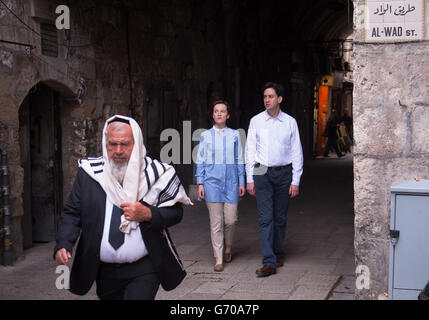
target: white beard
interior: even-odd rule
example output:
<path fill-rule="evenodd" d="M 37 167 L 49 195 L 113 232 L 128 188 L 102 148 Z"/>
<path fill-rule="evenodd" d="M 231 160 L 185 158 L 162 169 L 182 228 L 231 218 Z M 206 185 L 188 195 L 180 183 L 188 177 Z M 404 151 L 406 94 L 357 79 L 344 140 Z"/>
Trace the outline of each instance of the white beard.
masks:
<path fill-rule="evenodd" d="M 111 169 L 112 176 L 122 185 L 124 179 L 128 164 L 128 162 L 121 165 L 117 165 L 113 160 L 109 159 L 109 162 Z"/>

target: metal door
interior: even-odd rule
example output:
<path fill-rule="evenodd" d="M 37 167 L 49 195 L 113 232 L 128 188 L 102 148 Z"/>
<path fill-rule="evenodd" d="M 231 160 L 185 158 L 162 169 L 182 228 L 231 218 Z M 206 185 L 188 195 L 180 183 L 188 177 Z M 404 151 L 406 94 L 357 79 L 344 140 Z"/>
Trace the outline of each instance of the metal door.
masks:
<path fill-rule="evenodd" d="M 428 241 L 429 223 L 429 196 L 405 194 L 397 194 L 395 197 L 395 204 L 394 230 L 399 230 L 399 236 L 398 241 L 393 250 L 393 259 L 392 263 L 393 271 L 393 295 L 392 299 L 408 299 L 415 300 L 422 289 L 429 279 L 429 245 Z"/>

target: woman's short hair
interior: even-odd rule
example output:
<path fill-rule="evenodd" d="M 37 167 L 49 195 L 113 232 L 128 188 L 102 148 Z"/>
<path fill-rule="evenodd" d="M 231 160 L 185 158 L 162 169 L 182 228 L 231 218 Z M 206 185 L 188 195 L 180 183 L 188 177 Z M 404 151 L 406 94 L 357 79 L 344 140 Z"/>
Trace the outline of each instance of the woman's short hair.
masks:
<path fill-rule="evenodd" d="M 224 100 L 217 100 L 213 102 L 212 102 L 208 111 L 208 117 L 211 122 L 213 119 L 213 111 L 215 106 L 219 104 L 222 104 L 226 106 L 227 107 L 227 111 L 231 118 L 232 115 L 231 108 L 228 102 Z"/>

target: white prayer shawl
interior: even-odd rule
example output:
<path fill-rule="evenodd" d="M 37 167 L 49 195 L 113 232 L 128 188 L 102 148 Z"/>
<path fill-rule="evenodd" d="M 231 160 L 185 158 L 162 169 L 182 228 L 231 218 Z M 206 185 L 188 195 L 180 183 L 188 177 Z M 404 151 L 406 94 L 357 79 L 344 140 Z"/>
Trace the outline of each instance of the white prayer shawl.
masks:
<path fill-rule="evenodd" d="M 107 120 L 104 127 L 102 141 L 103 156 L 96 158 L 80 159 L 78 162 L 80 167 L 92 178 L 99 183 L 112 203 L 118 207 L 125 202 L 136 202 L 141 200 L 153 206 L 160 207 L 166 207 L 171 206 L 178 202 L 188 205 L 193 205 L 186 193 L 177 175 L 173 166 L 161 162 L 146 156 L 146 149 L 143 143 L 143 136 L 140 127 L 134 119 L 119 115 L 115 115 Z M 108 158 L 107 147 L 107 126 L 114 118 L 120 118 L 128 121 L 131 127 L 134 139 L 134 146 L 127 167 L 122 186 L 112 174 Z M 136 229 L 140 223 L 136 221 L 128 221 L 122 214 L 121 221 L 120 230 L 125 233 L 130 233 L 132 229 Z"/>

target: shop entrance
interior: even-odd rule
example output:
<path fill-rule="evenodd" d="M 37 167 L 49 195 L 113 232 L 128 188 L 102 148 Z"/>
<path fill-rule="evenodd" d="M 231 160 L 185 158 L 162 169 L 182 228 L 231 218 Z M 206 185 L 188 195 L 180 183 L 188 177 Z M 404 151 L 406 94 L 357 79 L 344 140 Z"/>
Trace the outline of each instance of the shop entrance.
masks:
<path fill-rule="evenodd" d="M 314 88 L 314 97 L 313 156 L 320 157 L 338 156 L 338 153 L 342 154 L 351 153 L 353 144 L 353 122 L 352 118 L 353 110 L 352 102 L 353 84 L 353 74 L 350 68 L 351 63 L 352 41 L 351 35 L 348 38 L 338 44 L 336 49 L 339 62 L 335 65 L 335 69 L 329 74 L 322 76 L 316 80 L 316 84 Z"/>

